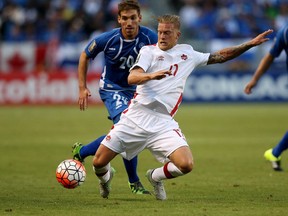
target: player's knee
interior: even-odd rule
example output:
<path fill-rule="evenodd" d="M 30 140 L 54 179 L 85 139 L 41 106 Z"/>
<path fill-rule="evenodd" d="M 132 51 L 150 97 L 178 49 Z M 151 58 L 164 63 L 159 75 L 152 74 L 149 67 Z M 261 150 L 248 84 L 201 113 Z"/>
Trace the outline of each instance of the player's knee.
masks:
<path fill-rule="evenodd" d="M 94 156 L 93 161 L 93 166 L 96 168 L 100 168 L 105 166 L 107 164 L 104 164 L 104 161 L 99 158 L 100 157 Z"/>
<path fill-rule="evenodd" d="M 94 156 L 93 159 L 92 163 L 93 161 L 93 167 L 97 168 L 98 166 L 99 168 L 98 162 L 98 158 Z"/>
<path fill-rule="evenodd" d="M 186 174 L 192 171 L 193 169 L 194 164 L 192 160 L 188 160 L 190 161 L 186 161 L 183 163 L 181 163 L 179 167 L 178 167 L 180 171 L 184 174 Z"/>

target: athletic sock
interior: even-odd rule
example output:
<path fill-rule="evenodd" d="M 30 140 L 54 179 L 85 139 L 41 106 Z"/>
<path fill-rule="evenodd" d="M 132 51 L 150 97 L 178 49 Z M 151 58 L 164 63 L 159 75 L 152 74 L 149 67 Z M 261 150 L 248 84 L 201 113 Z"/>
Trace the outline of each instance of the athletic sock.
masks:
<path fill-rule="evenodd" d="M 138 182 L 139 180 L 139 178 L 137 174 L 137 168 L 138 158 L 137 156 L 130 160 L 130 161 L 123 158 L 123 160 L 125 167 L 128 177 L 130 183 Z"/>
<path fill-rule="evenodd" d="M 90 156 L 94 156 L 102 141 L 106 136 L 107 135 L 104 135 L 100 137 L 90 143 L 86 145 L 83 145 L 82 149 L 81 147 L 79 154 L 80 152 L 81 159 L 83 159 L 83 161 L 86 157 Z"/>
<path fill-rule="evenodd" d="M 93 165 L 93 169 L 96 175 L 100 181 L 100 182 L 105 183 L 110 179 L 110 170 L 109 172 L 110 167 L 110 163 L 107 164 L 107 165 L 101 168 L 95 168 Z"/>
<path fill-rule="evenodd" d="M 164 166 L 154 169 L 153 173 L 152 174 L 152 179 L 156 181 L 160 181 L 162 180 L 169 179 L 184 175 L 172 162 L 169 162 L 164 165 Z"/>
<path fill-rule="evenodd" d="M 278 158 L 282 153 L 282 152 L 288 148 L 288 130 L 285 135 L 284 135 L 282 139 L 278 144 L 278 145 L 273 148 L 272 153 L 274 156 Z"/>

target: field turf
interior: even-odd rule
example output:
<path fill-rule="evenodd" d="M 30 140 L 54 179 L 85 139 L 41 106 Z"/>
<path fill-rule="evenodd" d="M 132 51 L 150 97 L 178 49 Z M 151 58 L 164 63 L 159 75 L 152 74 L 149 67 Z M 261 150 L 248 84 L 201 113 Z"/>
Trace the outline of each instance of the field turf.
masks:
<path fill-rule="evenodd" d="M 112 124 L 107 119 L 106 110 L 101 106 L 90 106 L 86 112 L 80 112 L 76 106 L 42 106 L 0 107 L 0 145 L 1 149 L 0 162 L 0 215 L 48 215 L 59 216 L 89 215 L 100 216 L 121 215 L 128 216 L 149 215 L 166 216 L 171 215 L 224 216 L 256 216 L 287 215 L 288 209 L 288 156 L 285 151 L 282 156 L 283 172 L 274 172 L 263 157 L 264 151 L 273 146 L 280 140 L 288 128 L 288 103 L 282 104 L 200 104 L 182 105 L 176 117 L 191 147 L 195 161 L 195 169 L 186 176 L 166 181 L 165 185 L 168 201 L 156 201 L 153 196 L 132 194 L 128 188 L 127 179 L 122 160 L 119 156 L 113 160 L 112 164 L 117 171 L 112 183 L 112 190 L 109 199 L 101 198 L 98 191 L 98 185 L 92 169 L 92 157 L 86 158 L 87 179 L 82 186 L 73 190 L 69 190 L 60 186 L 55 177 L 55 171 L 57 166 L 62 160 L 71 158 L 71 147 L 74 142 L 78 141 L 86 143 L 101 135 L 106 134 Z M 138 171 L 143 183 L 148 189 L 152 189 L 145 177 L 146 170 L 160 165 L 146 149 L 139 156 L 139 164 Z"/>

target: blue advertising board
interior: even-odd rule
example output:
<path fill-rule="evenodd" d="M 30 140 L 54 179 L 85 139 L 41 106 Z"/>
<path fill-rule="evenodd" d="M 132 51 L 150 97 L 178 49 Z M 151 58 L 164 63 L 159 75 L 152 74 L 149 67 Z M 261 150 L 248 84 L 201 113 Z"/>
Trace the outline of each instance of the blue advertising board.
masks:
<path fill-rule="evenodd" d="M 229 72 L 222 72 L 200 71 L 192 72 L 187 81 L 183 97 L 183 102 L 288 102 L 288 76 L 287 72 L 278 72 L 268 73 L 264 74 L 259 81 L 257 86 L 253 90 L 252 94 L 248 95 L 244 93 L 244 89 L 246 85 L 252 77 L 253 73 Z"/>

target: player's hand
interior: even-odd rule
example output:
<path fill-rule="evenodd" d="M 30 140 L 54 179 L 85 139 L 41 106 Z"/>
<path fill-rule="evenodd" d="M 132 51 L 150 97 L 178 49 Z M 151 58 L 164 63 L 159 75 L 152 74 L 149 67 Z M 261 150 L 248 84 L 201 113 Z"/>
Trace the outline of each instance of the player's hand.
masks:
<path fill-rule="evenodd" d="M 255 46 L 259 45 L 269 40 L 270 39 L 266 37 L 274 31 L 272 29 L 268 29 L 270 30 L 265 31 L 262 33 L 258 35 L 258 36 L 251 40 L 252 44 Z"/>
<path fill-rule="evenodd" d="M 81 111 L 83 111 L 88 108 L 88 98 L 89 96 L 90 98 L 91 94 L 88 88 L 83 88 L 85 89 L 80 89 L 79 92 L 79 96 L 78 103 Z"/>
<path fill-rule="evenodd" d="M 257 83 L 255 81 L 251 80 L 246 86 L 244 90 L 245 93 L 247 94 L 251 94 L 252 93 L 252 89 L 256 86 Z"/>
<path fill-rule="evenodd" d="M 155 72 L 151 74 L 151 79 L 156 80 L 160 80 L 164 78 L 168 75 L 168 76 L 172 75 L 172 74 L 171 70 L 160 70 L 162 71 Z"/>

